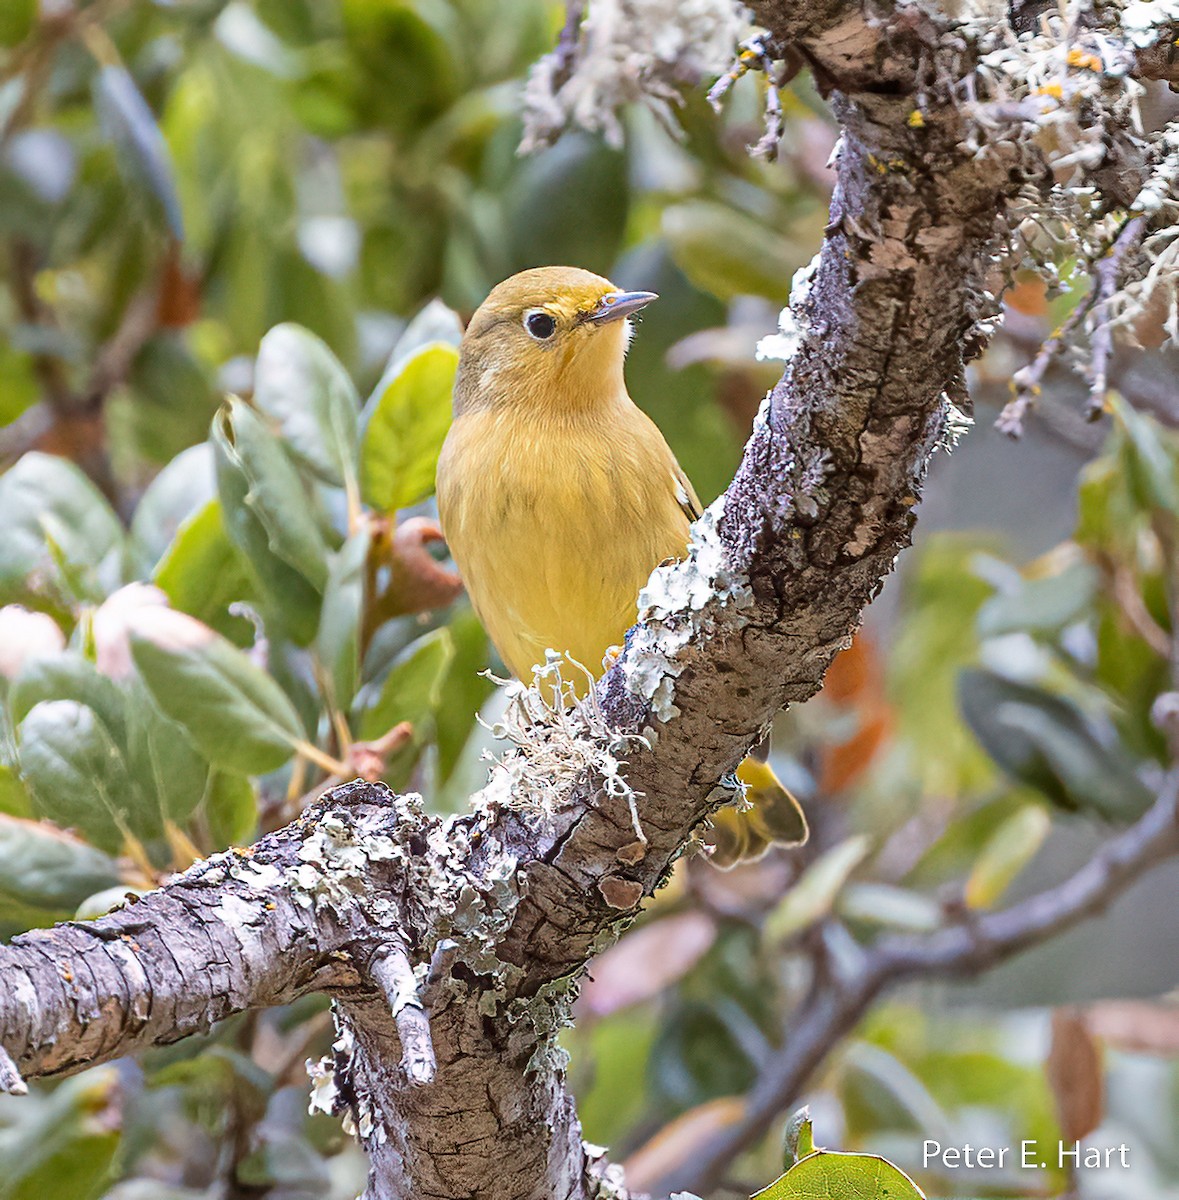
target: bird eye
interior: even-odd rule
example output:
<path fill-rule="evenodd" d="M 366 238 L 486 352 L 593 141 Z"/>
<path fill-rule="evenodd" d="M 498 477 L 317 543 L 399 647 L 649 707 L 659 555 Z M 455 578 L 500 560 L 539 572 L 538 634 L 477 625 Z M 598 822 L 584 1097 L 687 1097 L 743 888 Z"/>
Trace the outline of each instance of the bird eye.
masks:
<path fill-rule="evenodd" d="M 554 335 L 556 328 L 556 322 L 551 315 L 543 311 L 534 311 L 527 314 L 525 318 L 525 327 L 530 335 L 539 340 L 546 340 Z"/>

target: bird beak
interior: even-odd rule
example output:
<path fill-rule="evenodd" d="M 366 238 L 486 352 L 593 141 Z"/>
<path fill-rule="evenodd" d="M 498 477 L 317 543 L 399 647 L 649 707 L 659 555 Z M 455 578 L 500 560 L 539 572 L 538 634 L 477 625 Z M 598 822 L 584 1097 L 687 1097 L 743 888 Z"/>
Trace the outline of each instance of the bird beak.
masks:
<path fill-rule="evenodd" d="M 658 297 L 656 293 L 639 291 L 616 291 L 606 293 L 595 308 L 584 314 L 584 320 L 597 325 L 602 325 L 623 319 L 636 312 Z"/>

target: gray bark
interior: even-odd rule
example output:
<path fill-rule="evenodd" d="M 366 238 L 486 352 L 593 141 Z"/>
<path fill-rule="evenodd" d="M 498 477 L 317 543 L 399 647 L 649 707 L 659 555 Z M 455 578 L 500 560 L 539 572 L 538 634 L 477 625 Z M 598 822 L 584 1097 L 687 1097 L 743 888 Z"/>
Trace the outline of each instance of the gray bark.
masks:
<path fill-rule="evenodd" d="M 699 522 L 692 558 L 653 575 L 645 615 L 597 692 L 600 707 L 530 743 L 526 785 L 447 822 L 424 815 L 414 801 L 362 783 L 339 789 L 249 852 L 220 855 L 137 902 L 100 920 L 22 936 L 0 951 L 0 1042 L 24 1076 L 61 1074 L 197 1031 L 236 1011 L 286 1002 L 312 989 L 333 993 L 341 1037 L 324 1101 L 351 1113 L 372 1162 L 368 1198 L 574 1200 L 623 1192 L 585 1152 L 555 1039 L 587 961 L 629 922 L 711 810 L 734 795 L 730 773 L 782 705 L 811 697 L 910 537 L 927 464 L 964 402 L 964 360 L 984 344 L 992 255 L 1009 233 L 1005 205 L 1021 187 L 1046 187 L 1047 167 L 1033 146 L 1012 140 L 978 156 L 962 146 L 968 125 L 954 85 L 975 69 L 971 38 L 913 7 L 879 20 L 845 0 L 808 5 L 764 0 L 754 6 L 779 43 L 805 55 L 828 94 L 844 133 L 830 223 L 806 298 L 797 297 L 800 347 L 765 405 L 722 506 Z M 1123 133 L 1097 173 L 1117 182 L 1109 202 L 1120 203 L 1146 170 L 1147 147 Z M 633 798 L 608 783 L 610 754 L 623 757 Z M 924 125 L 911 127 L 919 92 Z"/>

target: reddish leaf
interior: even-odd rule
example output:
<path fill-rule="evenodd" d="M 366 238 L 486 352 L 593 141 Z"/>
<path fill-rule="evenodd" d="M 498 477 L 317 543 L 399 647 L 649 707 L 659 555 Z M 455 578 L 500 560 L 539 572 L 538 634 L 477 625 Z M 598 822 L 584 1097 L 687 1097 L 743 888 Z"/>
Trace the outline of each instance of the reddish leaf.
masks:
<path fill-rule="evenodd" d="M 1062 1137 L 1065 1142 L 1079 1141 L 1092 1132 L 1101 1122 L 1104 1106 L 1104 1076 L 1100 1050 L 1084 1016 L 1075 1008 L 1058 1008 L 1053 1012 L 1051 1045 L 1044 1070 L 1053 1095 Z"/>
<path fill-rule="evenodd" d="M 686 1162 L 690 1162 L 702 1144 L 724 1129 L 740 1121 L 744 1113 L 744 1101 L 736 1097 L 723 1097 L 706 1102 L 684 1113 L 662 1129 L 625 1161 L 625 1177 L 628 1188 L 633 1194 L 642 1193 Z"/>
<path fill-rule="evenodd" d="M 630 933 L 598 959 L 593 968 L 592 977 L 583 988 L 578 1005 L 580 1012 L 604 1016 L 630 1005 L 650 998 L 684 976 L 710 948 L 716 936 L 716 925 L 710 917 L 698 911 L 688 911 L 646 923 Z"/>

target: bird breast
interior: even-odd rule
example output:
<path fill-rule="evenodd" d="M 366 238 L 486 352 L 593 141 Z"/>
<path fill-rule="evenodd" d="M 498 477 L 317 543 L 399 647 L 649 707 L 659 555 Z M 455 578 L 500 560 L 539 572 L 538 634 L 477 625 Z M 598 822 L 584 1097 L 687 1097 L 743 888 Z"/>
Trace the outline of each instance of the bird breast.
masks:
<path fill-rule="evenodd" d="M 445 534 L 474 606 L 510 670 L 526 680 L 548 648 L 567 653 L 597 675 L 607 648 L 620 642 L 636 616 L 636 596 L 654 568 L 663 560 L 684 555 L 688 537 L 688 520 L 676 498 L 675 460 L 656 426 L 630 402 L 607 413 L 525 417 L 521 413 L 479 409 L 460 416 L 452 427 L 440 461 L 438 499 Z"/>

